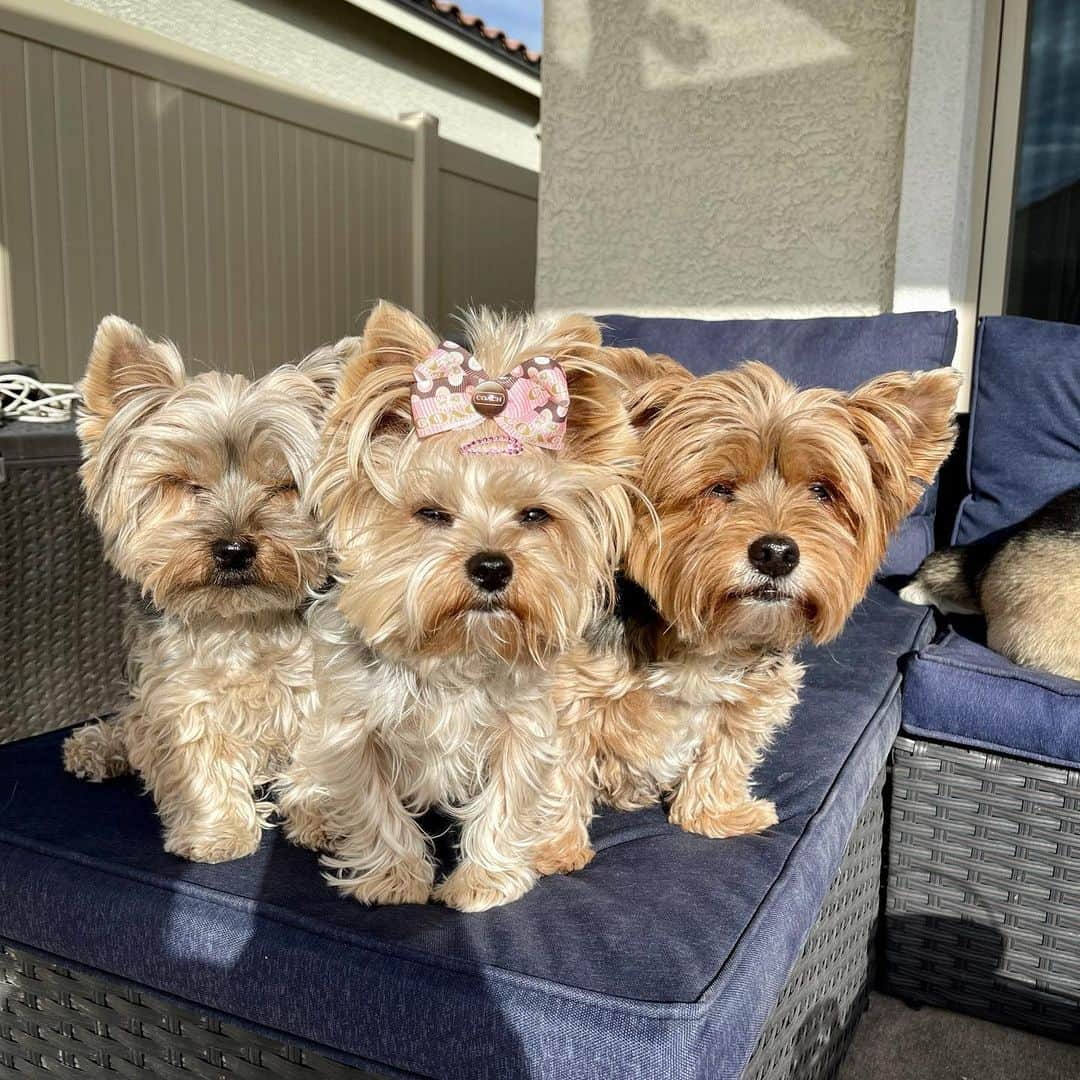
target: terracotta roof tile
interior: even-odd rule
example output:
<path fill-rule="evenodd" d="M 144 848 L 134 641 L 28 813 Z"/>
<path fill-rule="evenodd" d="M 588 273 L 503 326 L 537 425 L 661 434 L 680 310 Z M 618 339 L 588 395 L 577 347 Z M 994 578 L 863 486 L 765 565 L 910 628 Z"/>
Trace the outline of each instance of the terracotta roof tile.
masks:
<path fill-rule="evenodd" d="M 486 25 L 483 19 L 462 10 L 459 5 L 441 0 L 396 0 L 401 6 L 426 15 L 444 25 L 448 25 L 469 38 L 488 47 L 494 52 L 538 75 L 541 64 L 541 53 L 529 48 L 523 43 L 510 37 L 501 29 Z"/>

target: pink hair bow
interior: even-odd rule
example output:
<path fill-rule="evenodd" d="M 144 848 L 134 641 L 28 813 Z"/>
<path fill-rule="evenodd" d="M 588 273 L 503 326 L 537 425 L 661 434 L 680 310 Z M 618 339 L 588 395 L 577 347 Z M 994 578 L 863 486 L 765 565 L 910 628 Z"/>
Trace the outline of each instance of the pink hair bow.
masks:
<path fill-rule="evenodd" d="M 546 356 L 532 357 L 496 380 L 487 375 L 475 357 L 453 342 L 445 341 L 414 368 L 414 387 L 411 397 L 411 410 L 418 437 L 423 438 L 447 431 L 471 428 L 491 418 L 504 433 L 473 440 L 460 447 L 463 454 L 496 455 L 521 453 L 526 443 L 557 451 L 563 447 L 569 402 L 566 374 L 558 363 Z"/>

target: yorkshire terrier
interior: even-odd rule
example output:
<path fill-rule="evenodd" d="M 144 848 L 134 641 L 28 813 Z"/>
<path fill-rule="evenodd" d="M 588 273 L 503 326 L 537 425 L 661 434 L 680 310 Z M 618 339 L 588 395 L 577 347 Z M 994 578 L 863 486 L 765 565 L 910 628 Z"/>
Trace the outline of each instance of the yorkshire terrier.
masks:
<path fill-rule="evenodd" d="M 1080 681 L 1080 634 L 1075 615 L 1080 608 L 1080 486 L 1057 495 L 1033 514 L 1005 532 L 964 547 L 950 547 L 928 555 L 913 580 L 899 594 L 913 604 L 936 604 L 942 611 L 984 615 L 987 646 L 1017 663 Z"/>
<path fill-rule="evenodd" d="M 540 847 L 564 832 L 560 743 L 551 692 L 556 660 L 577 643 L 612 594 L 613 572 L 633 525 L 628 481 L 637 468 L 637 442 L 621 403 L 620 382 L 603 368 L 598 326 L 582 315 L 553 320 L 470 311 L 463 320 L 468 349 L 438 339 L 426 325 L 405 311 L 383 302 L 372 312 L 361 338 L 339 343 L 338 352 L 351 354 L 327 422 L 310 492 L 335 563 L 336 587 L 312 608 L 319 710 L 303 730 L 278 797 L 288 837 L 323 851 L 328 880 L 345 894 L 367 903 L 421 903 L 431 898 L 468 912 L 516 900 L 536 881 Z M 437 885 L 431 840 L 416 819 L 429 808 L 441 811 L 460 825 L 457 866 Z"/>
<path fill-rule="evenodd" d="M 890 533 L 915 506 L 956 439 L 953 417 L 958 375 L 951 370 L 883 374 L 848 394 L 828 389 L 800 390 L 757 361 L 696 379 L 674 361 L 633 350 L 614 350 L 610 360 L 632 386 L 627 407 L 641 437 L 642 488 L 652 506 L 640 508 L 629 548 L 619 614 L 599 621 L 591 648 L 573 650 L 564 662 L 558 691 L 578 770 L 600 799 L 624 809 L 668 799 L 670 821 L 691 832 L 717 838 L 758 832 L 778 821 L 775 804 L 752 793 L 752 774 L 797 702 L 803 673 L 794 651 L 806 637 L 819 644 L 836 637 L 884 557 Z M 589 796 L 578 783 L 575 808 L 545 870 L 572 868 L 587 860 Z"/>
<path fill-rule="evenodd" d="M 190 376 L 173 344 L 148 340 L 141 330 L 114 315 L 101 321 L 81 388 L 83 408 L 78 428 L 83 454 L 81 477 L 88 506 L 100 528 L 108 561 L 142 594 L 128 620 L 130 703 L 117 717 L 80 727 L 64 743 L 66 769 L 85 779 L 100 780 L 134 770 L 152 794 L 163 825 L 165 850 L 192 861 L 218 862 L 250 855 L 256 848 L 272 807 L 256 793 L 282 768 L 312 695 L 312 649 L 301 612 L 306 598 L 326 577 L 326 562 L 315 521 L 302 503 L 299 492 L 312 463 L 324 409 L 333 391 L 339 366 L 334 356 L 320 355 L 250 382 L 242 376 L 208 373 Z"/>

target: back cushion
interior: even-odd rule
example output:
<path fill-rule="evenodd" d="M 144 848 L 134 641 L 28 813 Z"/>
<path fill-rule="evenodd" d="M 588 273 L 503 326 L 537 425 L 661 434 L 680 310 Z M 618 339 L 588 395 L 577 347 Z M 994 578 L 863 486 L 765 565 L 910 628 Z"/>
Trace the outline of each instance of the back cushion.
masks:
<path fill-rule="evenodd" d="M 825 386 L 847 391 L 878 375 L 895 370 L 927 370 L 951 364 L 956 338 L 955 311 L 854 317 L 714 321 L 618 315 L 601 316 L 607 344 L 669 354 L 697 375 L 730 368 L 744 360 L 755 359 L 768 363 L 800 387 Z M 880 573 L 884 575 L 911 575 L 933 547 L 933 519 L 937 494 L 936 483 L 893 537 Z"/>
<path fill-rule="evenodd" d="M 1080 326 L 1004 316 L 983 318 L 979 328 L 974 369 L 967 471 L 967 494 L 960 507 L 953 534 L 955 544 L 968 544 L 1018 523 L 1061 492 L 1080 485 Z"/>

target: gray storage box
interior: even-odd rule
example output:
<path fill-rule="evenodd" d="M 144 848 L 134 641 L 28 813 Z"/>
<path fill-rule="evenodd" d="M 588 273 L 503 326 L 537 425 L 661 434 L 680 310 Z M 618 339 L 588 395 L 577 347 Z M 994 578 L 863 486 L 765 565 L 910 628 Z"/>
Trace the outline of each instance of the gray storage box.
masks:
<path fill-rule="evenodd" d="M 4 669 L 0 698 L 0 743 L 68 725 L 116 708 L 122 700 L 124 585 L 104 563 L 96 528 L 85 514 L 78 476 L 79 448 L 73 423 L 47 424 L 16 422 L 0 427 L 0 529 L 4 584 L 0 606 L 0 655 Z"/>

